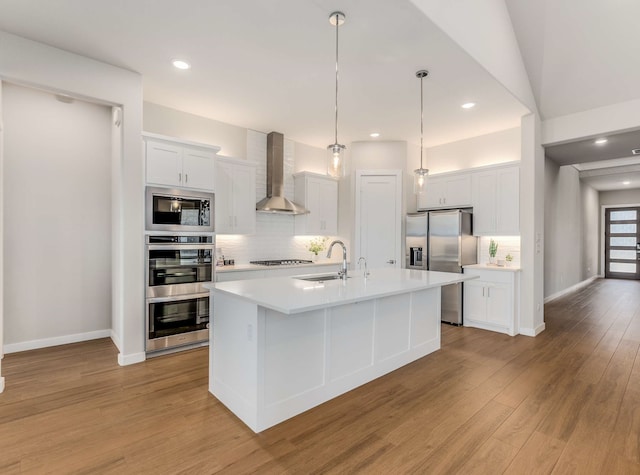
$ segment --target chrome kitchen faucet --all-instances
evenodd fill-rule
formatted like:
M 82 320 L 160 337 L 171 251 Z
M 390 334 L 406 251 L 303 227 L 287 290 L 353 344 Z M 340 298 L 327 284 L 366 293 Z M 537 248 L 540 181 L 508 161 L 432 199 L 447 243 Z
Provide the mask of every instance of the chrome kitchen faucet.
M 332 247 L 336 244 L 338 244 L 342 247 L 343 255 L 342 269 L 338 274 L 343 280 L 347 280 L 347 254 L 346 247 L 341 240 L 335 240 L 329 245 L 328 249 L 327 258 L 331 258 L 332 251 Z

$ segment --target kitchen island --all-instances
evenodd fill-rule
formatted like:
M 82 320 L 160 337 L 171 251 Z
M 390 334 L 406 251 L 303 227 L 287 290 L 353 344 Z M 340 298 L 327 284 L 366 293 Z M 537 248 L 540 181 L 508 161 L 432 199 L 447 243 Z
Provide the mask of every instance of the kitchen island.
M 210 333 L 209 391 L 255 432 L 259 432 L 435 351 L 440 348 L 440 313 L 441 287 L 475 278 L 464 274 L 398 269 L 376 269 L 366 278 L 355 272 L 346 280 L 317 281 L 288 277 L 234 281 L 205 285 L 212 290 L 213 315 Z

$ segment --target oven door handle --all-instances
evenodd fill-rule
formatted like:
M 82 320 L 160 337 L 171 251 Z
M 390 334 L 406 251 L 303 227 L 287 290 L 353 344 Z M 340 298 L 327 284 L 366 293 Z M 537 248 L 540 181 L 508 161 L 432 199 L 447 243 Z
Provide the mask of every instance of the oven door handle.
M 176 301 L 191 300 L 198 298 L 210 297 L 209 292 L 203 292 L 205 293 L 189 294 L 176 296 L 160 297 L 155 297 L 146 299 L 148 303 L 160 303 Z
M 196 276 L 197 276 L 197 272 L 195 269 L 194 271 L 186 272 L 176 272 L 172 273 L 170 272 L 160 272 L 155 275 L 158 277 L 163 277 L 168 278 L 175 277 Z
M 192 243 L 190 244 L 150 244 L 146 245 L 146 250 L 197 250 L 204 249 L 215 250 L 215 244 L 206 243 L 208 244 L 200 244 Z

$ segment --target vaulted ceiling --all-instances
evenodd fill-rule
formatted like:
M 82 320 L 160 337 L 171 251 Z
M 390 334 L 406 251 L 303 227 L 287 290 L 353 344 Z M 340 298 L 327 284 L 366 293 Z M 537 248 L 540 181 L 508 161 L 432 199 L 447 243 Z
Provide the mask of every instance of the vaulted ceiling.
M 419 68 L 431 71 L 425 82 L 425 146 L 432 146 L 517 126 L 521 116 L 529 111 L 415 7 L 411 0 L 186 0 L 179 2 L 168 0 L 111 1 L 99 0 L 0 0 L 0 29 L 140 73 L 143 78 L 145 100 L 220 121 L 265 132 L 277 130 L 294 140 L 321 148 L 333 142 L 335 86 L 335 28 L 328 23 L 329 14 L 337 9 L 346 13 L 346 22 L 340 29 L 339 142 L 369 140 L 370 133 L 379 131 L 381 140 L 402 140 L 419 144 L 419 81 L 414 75 Z M 640 16 L 640 2 L 633 0 L 505 0 L 542 118 L 552 118 L 640 98 L 640 46 L 634 24 Z M 574 156 L 565 161 L 579 164 L 586 142 L 572 151 L 566 147 L 563 153 Z M 188 72 L 174 69 L 170 61 L 176 58 L 187 59 L 193 66 Z M 592 160 L 613 158 L 603 147 Z M 478 104 L 473 110 L 462 110 L 460 105 L 472 101 Z

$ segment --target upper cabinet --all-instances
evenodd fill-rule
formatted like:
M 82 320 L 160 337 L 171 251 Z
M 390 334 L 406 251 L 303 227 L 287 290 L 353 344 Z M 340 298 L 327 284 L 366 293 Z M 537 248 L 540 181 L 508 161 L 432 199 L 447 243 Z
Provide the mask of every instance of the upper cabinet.
M 220 149 L 219 147 L 180 141 L 153 134 L 145 134 L 146 182 L 148 184 L 186 188 L 210 191 L 214 191 L 215 166 L 214 157 Z
M 308 209 L 308 214 L 295 216 L 295 235 L 337 235 L 338 225 L 338 183 L 333 177 L 307 172 L 294 173 L 294 201 Z
M 471 179 L 471 175 L 467 172 L 461 173 L 454 173 L 441 176 L 431 176 L 427 177 L 426 188 L 424 193 L 418 195 L 417 202 L 417 210 L 444 208 L 461 207 L 472 206 Z
M 250 162 L 223 157 L 217 157 L 215 173 L 215 225 L 217 234 L 254 234 L 256 227 L 256 165 Z
M 486 170 L 473 172 L 472 179 L 473 209 L 474 213 L 473 234 L 478 236 L 487 235 L 519 235 L 519 165 L 514 165 L 493 167 Z

